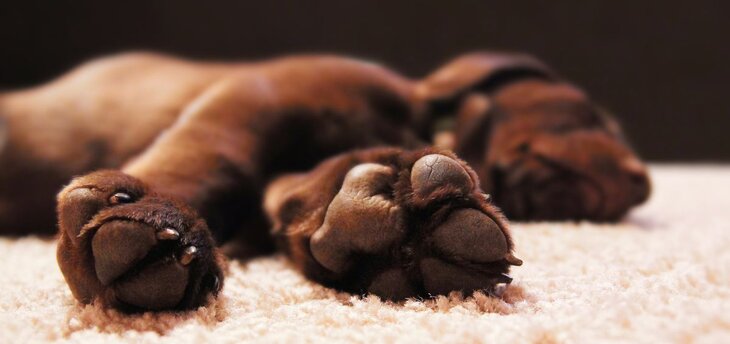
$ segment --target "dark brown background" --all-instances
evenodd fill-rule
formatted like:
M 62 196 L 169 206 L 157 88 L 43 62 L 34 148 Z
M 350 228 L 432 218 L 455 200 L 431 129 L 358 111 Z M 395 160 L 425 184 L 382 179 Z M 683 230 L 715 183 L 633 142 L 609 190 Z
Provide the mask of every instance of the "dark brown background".
M 728 1 L 663 1 L 659 2 L 583 1 L 552 2 L 453 0 L 387 1 L 146 1 L 142 2 L 85 0 L 36 2 L 4 0 L 0 6 L 0 87 L 8 89 L 42 82 L 91 57 L 128 49 L 150 49 L 199 58 L 236 59 L 256 59 L 294 52 L 331 52 L 355 55 L 382 62 L 413 76 L 421 76 L 457 53 L 486 48 L 526 51 L 541 57 L 567 77 L 588 89 L 594 98 L 618 114 L 640 154 L 651 160 L 730 161 L 730 113 L 728 81 L 730 77 L 729 20 L 730 6 Z

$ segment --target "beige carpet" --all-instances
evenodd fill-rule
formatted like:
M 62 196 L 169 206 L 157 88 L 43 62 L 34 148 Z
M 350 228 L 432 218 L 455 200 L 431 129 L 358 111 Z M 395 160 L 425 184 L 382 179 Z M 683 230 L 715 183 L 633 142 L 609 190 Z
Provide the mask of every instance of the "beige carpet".
M 50 341 L 89 342 L 108 341 L 189 343 L 254 341 L 261 342 L 439 342 L 580 343 L 600 341 L 730 343 L 730 166 L 653 166 L 655 192 L 649 204 L 635 211 L 619 225 L 555 223 L 513 224 L 518 255 L 526 264 L 513 270 L 514 282 L 501 300 L 479 295 L 465 299 L 457 295 L 424 301 L 413 300 L 400 304 L 385 303 L 374 297 L 363 298 L 334 292 L 304 280 L 279 257 L 257 259 L 247 263 L 234 262 L 222 297 L 211 305 L 188 313 L 166 313 L 129 316 L 91 306 L 79 306 L 72 298 L 55 263 L 55 242 L 36 238 L 0 239 L 0 343 Z

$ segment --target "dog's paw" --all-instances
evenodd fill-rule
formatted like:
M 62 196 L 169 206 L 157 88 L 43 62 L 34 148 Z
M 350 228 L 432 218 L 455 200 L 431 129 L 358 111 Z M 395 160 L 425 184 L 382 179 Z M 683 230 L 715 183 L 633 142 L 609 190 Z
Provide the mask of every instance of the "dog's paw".
M 190 308 L 202 304 L 210 293 L 216 295 L 222 286 L 223 276 L 220 266 L 222 259 L 217 255 L 213 240 L 204 221 L 189 207 L 173 200 L 151 194 L 137 179 L 116 171 L 101 171 L 76 179 L 58 195 L 58 212 L 61 237 L 57 254 L 59 265 L 70 288 L 77 299 L 86 303 L 98 298 L 106 305 L 127 310 L 153 310 Z
M 461 291 L 468 293 L 477 290 L 495 291 L 498 285 L 511 283 L 511 279 L 507 274 L 510 265 L 520 265 L 521 261 L 512 255 L 512 244 L 505 222 L 480 191 L 473 173 L 465 164 L 450 156 L 439 154 L 427 154 L 419 158 L 412 164 L 400 167 L 374 163 L 359 164 L 347 172 L 341 188 L 327 208 L 323 223 L 310 238 L 310 250 L 313 258 L 322 266 L 341 279 L 339 284 L 350 291 L 375 294 L 390 299 L 399 299 Z

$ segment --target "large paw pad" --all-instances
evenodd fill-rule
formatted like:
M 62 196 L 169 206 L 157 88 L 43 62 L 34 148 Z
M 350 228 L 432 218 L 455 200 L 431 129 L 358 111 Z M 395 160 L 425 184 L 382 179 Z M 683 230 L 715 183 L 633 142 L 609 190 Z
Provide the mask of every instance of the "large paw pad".
M 392 190 L 387 187 L 395 181 L 395 172 L 393 168 L 377 164 L 361 164 L 350 170 L 346 176 L 342 188 L 330 204 L 323 224 L 314 234 L 311 239 L 311 247 L 312 253 L 318 262 L 333 272 L 343 272 L 351 266 L 351 255 L 355 253 L 372 253 L 384 251 L 389 245 L 402 239 L 405 234 L 402 210 L 391 197 Z

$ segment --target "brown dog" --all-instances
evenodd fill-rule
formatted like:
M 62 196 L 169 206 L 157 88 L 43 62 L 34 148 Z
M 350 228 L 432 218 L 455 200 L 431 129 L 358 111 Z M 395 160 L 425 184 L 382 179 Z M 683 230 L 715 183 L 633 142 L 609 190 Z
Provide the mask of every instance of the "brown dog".
M 458 290 L 493 289 L 496 284 L 509 282 L 508 265 L 518 265 L 505 221 L 485 199 L 476 172 L 448 151 L 422 149 L 434 131 L 434 119 L 443 113 L 458 114 L 456 130 L 457 150 L 487 178 L 487 186 L 506 200 L 513 184 L 483 173 L 512 152 L 502 153 L 497 147 L 512 145 L 511 127 L 492 124 L 485 131 L 483 103 L 495 103 L 506 109 L 521 109 L 520 98 L 543 92 L 537 85 L 526 95 L 506 96 L 519 84 L 541 83 L 543 87 L 555 87 L 533 73 L 506 79 L 510 87 L 481 87 L 499 80 L 496 67 L 484 73 L 472 66 L 475 59 L 491 64 L 489 55 L 458 61 L 423 82 L 412 82 L 377 65 L 328 55 L 285 58 L 257 64 L 211 64 L 187 62 L 151 54 L 132 54 L 92 62 L 47 85 L 31 90 L 3 94 L 0 98 L 0 117 L 6 134 L 0 137 L 0 227 L 22 231 L 50 225 L 53 190 L 73 175 L 103 169 L 75 179 L 58 194 L 59 264 L 75 297 L 85 303 L 97 298 L 107 305 L 127 309 L 189 308 L 222 288 L 221 259 L 210 232 L 221 242 L 233 236 L 261 251 L 270 248 L 269 222 L 282 247 L 307 276 L 328 285 L 353 292 L 372 292 L 392 299 Z M 559 149 L 560 135 L 554 134 L 552 159 L 564 158 L 568 167 L 590 175 L 596 166 L 572 158 L 573 152 Z M 555 184 L 561 193 L 583 192 L 582 179 L 572 176 Z M 625 158 L 596 144 L 598 154 L 621 171 Z M 602 202 L 617 202 L 623 213 L 630 205 L 615 194 L 602 194 Z M 445 79 L 451 96 L 433 92 Z M 566 218 L 595 216 L 582 211 L 559 215 Z M 533 170 L 551 170 L 553 165 L 539 166 Z M 526 137 L 539 138 L 538 131 L 530 131 Z M 359 149 L 393 145 L 401 148 Z M 505 174 L 525 172 L 507 168 Z M 483 141 L 471 147 L 469 140 Z M 470 154 L 469 146 L 482 154 Z M 616 147 L 626 147 L 614 138 Z M 633 157 L 627 148 L 621 153 Z

